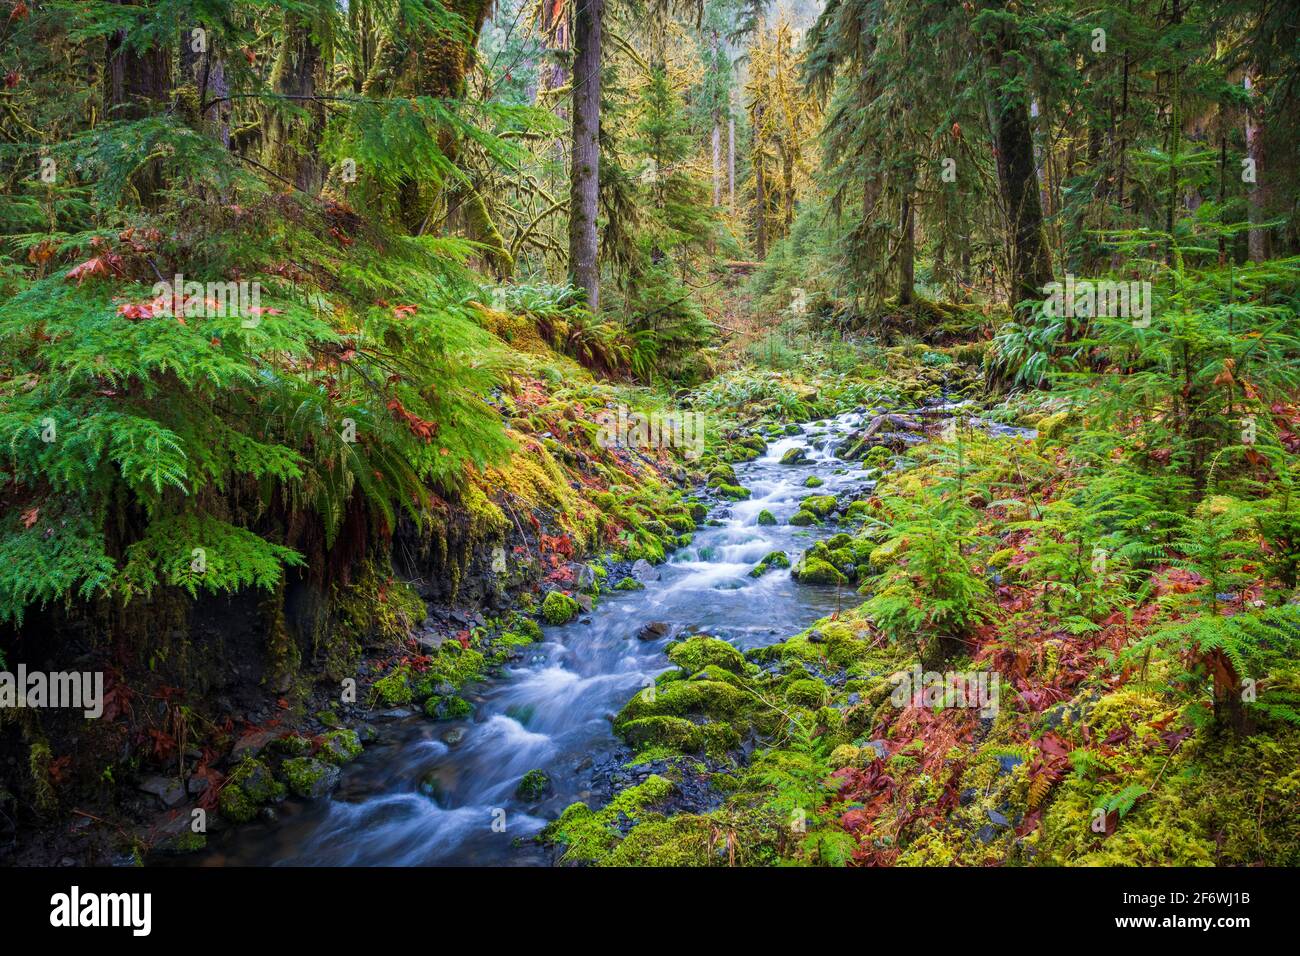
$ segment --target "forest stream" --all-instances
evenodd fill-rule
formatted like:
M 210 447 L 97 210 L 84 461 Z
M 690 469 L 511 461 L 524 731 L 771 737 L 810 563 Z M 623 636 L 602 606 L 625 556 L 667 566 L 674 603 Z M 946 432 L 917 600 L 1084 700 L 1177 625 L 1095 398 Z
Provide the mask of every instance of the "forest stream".
M 787 522 L 808 492 L 804 483 L 812 474 L 823 481 L 818 493 L 857 498 L 875 486 L 871 474 L 835 457 L 836 445 L 870 419 L 870 413 L 858 411 L 800 426 L 800 433 L 774 441 L 762 457 L 736 467 L 737 476 L 753 493 L 748 500 L 716 505 L 692 542 L 651 573 L 642 592 L 609 592 L 592 612 L 567 625 L 546 628 L 546 637 L 499 678 L 464 689 L 476 708 L 473 719 L 434 723 L 421 716 L 402 717 L 383 726 L 379 741 L 345 769 L 341 785 L 328 800 L 284 803 L 275 822 L 253 822 L 206 852 L 178 861 L 200 865 L 546 865 L 553 853 L 532 837 L 574 801 L 604 802 L 613 788 L 647 777 L 651 770 L 622 766 L 631 754 L 611 731 L 611 717 L 634 694 L 671 666 L 664 652 L 668 642 L 695 633 L 725 638 L 743 651 L 777 641 L 854 602 L 853 588 L 798 583 L 785 568 L 752 578 L 748 571 L 769 552 L 785 551 L 793 558 L 838 527 L 797 527 Z M 540 802 L 522 803 L 514 793 L 524 773 L 541 767 L 552 781 L 548 795 Z M 797 446 L 808 456 L 802 466 L 781 465 L 782 456 Z M 1033 435 L 1033 430 L 987 425 L 996 434 Z M 760 526 L 757 516 L 766 509 L 778 520 L 774 526 Z

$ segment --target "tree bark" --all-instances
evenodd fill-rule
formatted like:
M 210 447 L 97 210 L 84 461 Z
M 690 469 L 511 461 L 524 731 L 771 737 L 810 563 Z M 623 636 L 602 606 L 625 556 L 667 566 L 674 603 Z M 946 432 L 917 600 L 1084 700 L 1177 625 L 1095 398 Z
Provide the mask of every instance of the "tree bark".
M 1042 287 L 1052 280 L 1051 254 L 1045 239 L 1028 105 L 1022 84 L 1011 83 L 1015 69 L 1010 40 L 1004 28 L 1000 28 L 987 52 L 990 65 L 990 94 L 994 99 L 992 106 L 995 147 L 999 184 L 1009 223 L 1009 237 L 1012 245 L 1010 296 L 1012 306 L 1024 300 L 1041 298 Z
M 320 103 L 314 100 L 322 51 L 312 38 L 310 24 L 291 12 L 286 12 L 283 32 L 269 83 L 274 94 L 285 99 L 273 104 L 265 123 L 265 141 L 262 163 L 306 193 L 314 196 L 322 186 L 323 174 L 316 151 L 324 125 L 324 112 Z M 306 111 L 306 118 L 296 114 L 299 110 Z
M 1252 65 L 1244 80 L 1246 88 L 1251 94 L 1251 104 L 1247 112 L 1245 133 L 1247 157 L 1254 162 L 1255 183 L 1248 184 L 1247 204 L 1250 227 L 1248 231 L 1248 256 L 1251 261 L 1260 262 L 1268 258 L 1267 233 L 1256 225 L 1265 219 L 1261 178 L 1263 153 L 1262 146 L 1262 128 L 1255 121 L 1254 113 L 1257 96 L 1254 91 L 1256 72 Z
M 594 314 L 599 308 L 599 277 L 597 215 L 599 200 L 599 149 L 602 35 L 604 0 L 588 0 L 575 8 L 572 40 L 574 44 L 570 223 L 569 228 L 569 270 L 572 283 L 586 291 L 588 306 Z
M 169 99 L 171 89 L 172 52 L 166 45 L 154 45 L 141 51 L 125 45 L 127 31 L 118 31 L 107 37 L 104 87 L 106 112 L 109 118 L 115 120 L 142 118 L 154 112 Z M 119 5 L 127 5 L 129 0 L 111 0 Z
M 912 188 L 910 182 L 902 200 L 901 215 L 901 237 L 898 257 L 899 277 L 899 286 L 898 301 L 900 305 L 911 305 L 915 300 L 915 217 Z

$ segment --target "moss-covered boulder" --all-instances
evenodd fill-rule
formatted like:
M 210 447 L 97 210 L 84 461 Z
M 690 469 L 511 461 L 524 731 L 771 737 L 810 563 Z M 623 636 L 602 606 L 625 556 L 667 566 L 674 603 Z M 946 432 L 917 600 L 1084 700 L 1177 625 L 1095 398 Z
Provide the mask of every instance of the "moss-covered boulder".
M 818 523 L 817 516 L 809 511 L 801 509 L 792 516 L 789 523 L 794 526 L 805 527 L 813 525 Z
M 759 512 L 756 521 L 759 526 L 773 526 L 777 524 L 777 520 L 770 510 L 764 509 Z
M 820 558 L 805 556 L 792 570 L 792 576 L 797 580 L 803 583 L 816 584 L 830 584 L 841 585 L 847 583 L 847 578 L 829 562 Z
M 281 766 L 291 792 L 300 797 L 307 799 L 317 799 L 328 795 L 337 785 L 342 774 L 339 768 L 327 762 L 314 758 L 303 757 L 288 760 Z
M 353 760 L 362 753 L 363 747 L 359 737 L 355 731 L 348 729 L 340 729 L 328 733 L 323 736 L 318 754 L 323 759 L 337 766 L 341 766 Z
M 741 652 L 728 642 L 708 636 L 695 636 L 669 646 L 667 656 L 672 663 L 688 674 L 693 674 L 711 665 L 738 675 L 746 673 L 747 664 Z
M 800 510 L 811 512 L 819 518 L 826 518 L 836 510 L 837 502 L 834 495 L 815 495 L 802 499 L 800 506 Z
M 549 776 L 543 771 L 539 769 L 533 769 L 524 774 L 516 788 L 515 793 L 516 798 L 527 803 L 534 803 L 544 798 L 551 789 L 551 782 Z
M 285 787 L 277 781 L 266 763 L 254 757 L 246 757 L 230 774 L 225 788 L 238 787 L 252 803 L 258 805 L 282 799 L 285 795 Z
M 560 591 L 550 591 L 542 602 L 541 613 L 544 620 L 549 624 L 558 626 L 568 623 L 578 615 L 580 608 L 575 599 Z
M 644 589 L 645 585 L 633 577 L 627 576 L 622 578 L 613 585 L 614 590 L 623 591 L 635 591 Z
M 813 488 L 822 487 L 825 483 L 823 479 L 815 475 L 809 475 L 803 482 L 804 487 Z
M 750 489 L 741 486 L 729 484 L 725 484 L 717 486 L 716 490 L 719 496 L 732 500 L 743 500 L 748 499 L 751 495 Z
M 806 449 L 800 446 L 796 446 L 787 450 L 782 456 L 779 463 L 783 465 L 799 465 L 810 464 Z
M 822 707 L 827 701 L 829 696 L 827 686 L 820 681 L 809 678 L 796 680 L 790 683 L 785 690 L 785 698 L 789 703 L 799 706 L 815 709 Z
M 472 716 L 474 709 L 472 703 L 457 695 L 440 696 L 436 695 L 429 698 L 425 704 L 425 711 L 426 715 L 436 720 L 451 720 L 466 719 Z
M 785 551 L 773 551 L 767 555 L 749 572 L 749 576 L 756 578 L 761 576 L 774 568 L 788 568 L 792 565 L 789 558 Z
M 713 468 L 709 473 L 707 479 L 707 485 L 713 487 L 725 485 L 735 485 L 738 481 L 733 467 L 728 464 L 722 463 Z

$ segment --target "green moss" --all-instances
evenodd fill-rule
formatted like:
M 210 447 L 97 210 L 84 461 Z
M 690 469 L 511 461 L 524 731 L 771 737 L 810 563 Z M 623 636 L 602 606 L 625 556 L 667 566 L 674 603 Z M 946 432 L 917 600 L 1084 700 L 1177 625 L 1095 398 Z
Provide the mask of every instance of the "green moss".
M 791 563 L 787 554 L 783 551 L 773 551 L 767 555 L 749 572 L 749 576 L 757 578 L 774 568 L 789 568 Z
M 717 493 L 722 497 L 733 500 L 743 500 L 748 499 L 751 495 L 751 490 L 737 485 L 727 484 L 717 486 Z
M 825 483 L 821 478 L 814 475 L 809 475 L 803 483 L 804 487 L 813 488 L 822 487 Z
M 809 463 L 806 450 L 798 445 L 787 450 L 783 455 L 779 463 L 783 465 L 800 465 Z
M 473 715 L 473 704 L 458 696 L 435 696 L 430 697 L 425 703 L 425 711 L 426 715 L 438 720 L 448 720 L 465 719 Z
M 810 512 L 820 518 L 825 518 L 835 511 L 837 503 L 835 495 L 822 495 L 818 496 L 810 496 L 801 500 L 800 510 Z
M 251 821 L 257 812 L 257 804 L 250 800 L 239 786 L 227 783 L 222 789 L 218 797 L 218 808 L 223 817 L 235 823 L 240 824 Z
M 805 583 L 820 584 L 834 584 L 841 585 L 847 583 L 847 578 L 829 562 L 819 558 L 805 556 L 792 571 L 792 575 L 798 580 Z
M 630 591 L 643 590 L 645 586 L 642 582 L 630 576 L 623 578 L 614 585 L 614 590 L 623 591 Z
M 539 769 L 535 769 L 527 772 L 521 779 L 516 788 L 515 795 L 517 799 L 529 803 L 534 803 L 542 799 L 546 794 L 550 786 L 550 778 L 545 772 Z
M 747 666 L 744 657 L 734 646 L 723 640 L 706 636 L 695 636 L 669 646 L 667 656 L 672 663 L 689 674 L 699 671 L 711 664 L 734 674 L 744 674 Z
M 337 766 L 344 765 L 359 756 L 363 752 L 363 747 L 357 733 L 349 729 L 341 729 L 325 734 L 322 739 L 319 755 L 325 760 Z
M 828 698 L 828 689 L 826 685 L 819 681 L 812 679 L 800 679 L 792 682 L 785 688 L 785 699 L 790 703 L 815 709 L 824 705 Z
M 267 765 L 259 759 L 250 756 L 244 758 L 240 763 L 229 775 L 225 789 L 238 788 L 253 804 L 258 805 L 281 799 L 285 796 L 285 787 L 276 780 Z
M 792 525 L 801 527 L 810 526 L 818 523 L 817 517 L 809 511 L 801 509 L 792 516 L 789 523 Z
M 674 784 L 659 775 L 651 775 L 645 782 L 622 792 L 603 808 L 594 810 L 581 803 L 572 804 L 551 824 L 543 831 L 544 839 L 563 844 L 565 848 L 564 857 L 565 862 L 602 863 L 623 837 L 617 828 L 621 820 L 628 819 L 635 821 L 646 813 L 647 809 L 666 800 L 673 792 Z
M 776 518 L 769 510 L 764 509 L 759 512 L 756 520 L 758 525 L 763 526 L 773 526 L 777 524 Z
M 656 816 L 634 826 L 601 864 L 611 866 L 667 867 L 710 866 L 709 847 L 714 825 L 708 817 L 693 815 L 678 815 L 662 819 Z
M 552 591 L 546 595 L 542 604 L 541 613 L 544 620 L 550 625 L 562 625 L 567 623 L 577 616 L 580 610 L 579 606 L 573 598 L 560 591 Z
M 391 707 L 410 704 L 413 699 L 413 694 L 410 682 L 410 674 L 407 669 L 399 667 L 391 673 L 375 681 L 371 690 L 372 696 L 384 706 Z
M 337 768 L 324 761 L 313 758 L 302 757 L 290 759 L 284 762 L 282 769 L 291 792 L 300 797 L 313 799 L 325 796 L 337 780 L 339 772 Z
M 639 718 L 664 715 L 681 716 L 688 714 L 704 714 L 714 717 L 729 717 L 737 715 L 749 705 L 752 699 L 748 694 L 729 683 L 704 680 L 677 680 L 656 688 L 652 696 L 648 690 L 633 695 L 615 720 L 616 731 L 625 723 Z

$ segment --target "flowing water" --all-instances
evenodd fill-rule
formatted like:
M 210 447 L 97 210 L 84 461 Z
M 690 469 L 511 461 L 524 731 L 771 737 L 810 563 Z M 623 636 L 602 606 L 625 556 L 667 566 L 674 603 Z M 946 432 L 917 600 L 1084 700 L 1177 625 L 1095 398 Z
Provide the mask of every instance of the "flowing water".
M 682 633 L 705 633 L 728 640 L 742 650 L 783 640 L 839 607 L 856 604 L 853 589 L 796 584 L 788 570 L 775 569 L 754 580 L 748 571 L 771 550 L 785 550 L 793 561 L 818 538 L 835 533 L 836 527 L 800 528 L 787 524 L 802 498 L 810 494 L 864 496 L 874 484 L 858 464 L 833 458 L 835 445 L 865 421 L 857 412 L 802 426 L 799 434 L 772 441 L 764 457 L 735 466 L 739 483 L 753 491 L 750 500 L 717 505 L 709 516 L 720 523 L 698 528 L 691 545 L 676 552 L 643 591 L 604 593 L 593 612 L 566 626 L 545 628 L 544 641 L 533 645 L 497 679 L 465 688 L 464 695 L 476 705 L 472 719 L 441 723 L 417 716 L 384 726 L 381 739 L 345 769 L 341 785 L 328 800 L 284 803 L 276 823 L 250 823 L 196 861 L 208 865 L 525 865 L 550 863 L 551 853 L 528 839 L 573 801 L 591 799 L 603 773 L 627 753 L 611 730 L 611 719 L 633 694 L 670 666 L 663 647 Z M 524 805 L 513 795 L 522 775 L 537 767 L 552 778 L 553 794 L 539 804 Z M 807 448 L 810 462 L 796 466 L 778 464 L 783 454 L 794 445 Z M 657 640 L 640 640 L 637 633 L 649 622 L 666 622 L 669 632 Z M 775 526 L 758 526 L 757 515 L 766 508 L 778 519 Z M 814 490 L 803 486 L 809 474 L 826 482 Z

